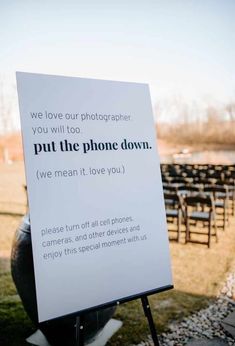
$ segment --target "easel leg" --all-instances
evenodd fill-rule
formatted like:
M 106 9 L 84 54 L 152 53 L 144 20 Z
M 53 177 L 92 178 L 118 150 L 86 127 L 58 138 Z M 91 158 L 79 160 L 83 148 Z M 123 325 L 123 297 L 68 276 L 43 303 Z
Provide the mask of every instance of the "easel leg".
M 141 297 L 142 304 L 146 318 L 148 319 L 149 326 L 152 338 L 155 346 L 160 346 L 156 330 L 153 319 L 150 307 L 147 296 L 142 296 L 144 297 Z
M 76 345 L 79 346 L 84 346 L 84 332 L 83 317 L 81 316 L 77 316 L 76 319 Z

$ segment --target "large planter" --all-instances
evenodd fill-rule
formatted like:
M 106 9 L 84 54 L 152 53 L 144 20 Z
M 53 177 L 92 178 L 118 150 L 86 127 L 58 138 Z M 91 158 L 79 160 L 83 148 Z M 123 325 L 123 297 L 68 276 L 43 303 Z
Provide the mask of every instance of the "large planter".
M 16 231 L 13 243 L 11 261 L 12 276 L 18 292 L 26 312 L 36 327 L 40 329 L 46 337 L 51 345 L 60 346 L 71 346 L 76 345 L 76 331 L 75 329 L 76 317 L 66 317 L 38 324 L 36 296 L 32 250 L 29 215 L 26 215 L 23 219 L 19 227 Z M 103 328 L 115 312 L 115 307 L 112 307 L 88 313 L 84 316 L 84 337 L 85 341 L 93 339 Z

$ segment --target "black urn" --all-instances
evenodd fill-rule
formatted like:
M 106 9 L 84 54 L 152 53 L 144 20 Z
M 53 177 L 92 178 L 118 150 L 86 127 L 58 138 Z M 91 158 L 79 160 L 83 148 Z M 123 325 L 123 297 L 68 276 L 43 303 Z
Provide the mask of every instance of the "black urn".
M 11 260 L 11 268 L 13 280 L 16 286 L 19 295 L 21 299 L 26 312 L 36 327 L 41 330 L 46 337 L 49 343 L 54 346 L 74 346 L 77 344 L 76 337 L 76 316 L 68 316 L 61 318 L 48 321 L 49 322 L 38 323 L 35 282 L 33 262 L 31 237 L 29 216 L 27 213 L 16 231 L 13 242 Z M 96 335 L 100 332 L 113 315 L 115 311 L 115 307 L 109 307 L 111 308 L 102 309 L 85 314 L 83 319 L 84 323 L 84 340 L 87 341 L 94 339 Z

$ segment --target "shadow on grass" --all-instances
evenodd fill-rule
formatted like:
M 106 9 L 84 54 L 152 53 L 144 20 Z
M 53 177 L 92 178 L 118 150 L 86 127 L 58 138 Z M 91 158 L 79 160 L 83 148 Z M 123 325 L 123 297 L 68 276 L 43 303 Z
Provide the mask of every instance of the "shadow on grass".
M 215 300 L 215 298 L 187 293 L 175 290 L 170 290 L 170 291 L 157 294 L 150 296 L 149 299 L 155 324 L 158 334 L 167 331 L 169 324 L 175 321 L 181 321 L 182 319 L 199 310 L 206 307 Z M 150 333 L 147 321 L 144 314 L 140 299 L 121 305 L 116 313 L 115 318 L 119 319 L 123 321 L 123 326 L 118 333 L 117 332 L 106 346 L 127 346 L 133 344 L 137 344 L 146 339 Z
M 0 345 L 5 346 L 24 346 L 29 344 L 25 340 L 28 336 L 32 334 L 34 330 L 34 328 L 31 322 L 24 311 L 23 307 L 20 301 L 16 302 L 17 301 L 5 301 L 3 302 L 0 301 Z
M 4 272 L 0 274 L 0 346 L 23 346 L 27 345 L 25 339 L 35 331 L 35 328 L 27 316 L 24 310 L 21 302 L 17 294 L 10 272 Z M 214 298 L 181 292 L 176 290 L 172 290 L 165 292 L 150 296 L 149 299 L 153 316 L 158 333 L 166 331 L 169 324 L 174 321 L 179 321 L 194 312 L 204 308 L 214 301 Z M 140 299 L 120 305 L 117 310 L 114 318 L 121 320 L 123 322 L 123 326 L 113 337 L 106 346 L 127 346 L 137 344 L 146 339 L 149 334 L 149 328 L 142 307 Z
M 0 262 L 1 266 L 0 267 L 1 271 L 0 272 L 0 346 L 21 346 L 28 345 L 24 339 L 34 332 L 34 328 L 31 322 L 27 316 L 25 312 L 19 297 L 17 294 L 15 286 L 12 280 L 11 273 L 6 270 L 6 266 L 9 267 L 9 263 L 4 263 L 9 261 L 9 259 L 2 259 L 1 257 Z

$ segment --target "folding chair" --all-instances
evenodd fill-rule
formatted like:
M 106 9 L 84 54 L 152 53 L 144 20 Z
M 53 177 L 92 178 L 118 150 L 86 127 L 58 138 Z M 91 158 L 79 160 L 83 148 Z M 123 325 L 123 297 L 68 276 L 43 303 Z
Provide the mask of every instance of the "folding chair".
M 217 181 L 216 185 L 221 185 L 227 187 L 228 191 L 228 198 L 230 213 L 233 217 L 235 214 L 235 179 L 232 178 L 221 181 Z
M 211 242 L 211 238 L 215 236 L 216 242 L 218 241 L 217 232 L 215 212 L 214 204 L 212 196 L 202 195 L 198 195 L 196 196 L 186 196 L 184 199 L 185 214 L 186 234 L 186 243 L 190 242 L 202 244 L 206 244 L 210 249 Z M 197 237 L 192 238 L 191 234 L 197 235 Z M 204 241 L 201 236 L 205 237 L 206 240 Z M 194 225 L 190 222 L 193 221 Z M 200 226 L 198 225 L 200 221 Z
M 217 218 L 217 221 L 222 220 L 222 229 L 224 230 L 226 229 L 226 225 L 228 222 L 228 205 L 229 207 L 228 200 L 228 188 L 225 186 L 217 185 L 214 185 L 210 186 L 205 186 L 203 191 L 207 194 L 211 194 L 214 200 L 214 204 Z M 218 210 L 222 210 L 222 213 L 219 213 Z M 217 222 L 217 227 L 221 227 L 218 223 Z M 222 216 L 221 218 L 219 217 Z
M 176 233 L 176 237 L 174 238 L 170 238 L 170 240 L 175 240 L 179 242 L 180 242 L 181 236 L 181 226 L 183 218 L 183 210 L 182 206 L 181 197 L 176 193 L 164 193 L 165 207 L 167 221 L 168 225 L 170 223 L 174 223 L 175 219 L 176 221 L 176 229 L 168 229 L 169 233 L 171 232 Z

